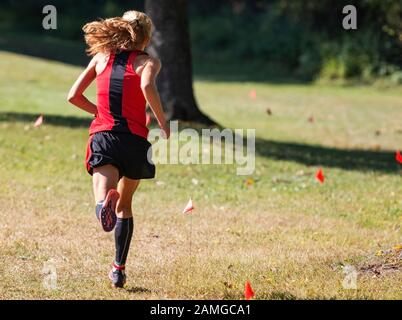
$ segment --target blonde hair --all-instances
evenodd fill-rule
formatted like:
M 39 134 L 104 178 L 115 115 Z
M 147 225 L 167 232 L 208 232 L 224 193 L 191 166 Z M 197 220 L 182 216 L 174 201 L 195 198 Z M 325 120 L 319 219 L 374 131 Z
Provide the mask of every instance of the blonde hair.
M 114 53 L 125 50 L 130 51 L 140 49 L 150 40 L 152 29 L 152 21 L 145 13 L 137 11 L 126 11 L 122 17 L 117 17 L 105 19 L 88 23 L 83 26 L 84 35 L 87 46 L 88 44 L 87 53 L 92 56 L 98 53 Z

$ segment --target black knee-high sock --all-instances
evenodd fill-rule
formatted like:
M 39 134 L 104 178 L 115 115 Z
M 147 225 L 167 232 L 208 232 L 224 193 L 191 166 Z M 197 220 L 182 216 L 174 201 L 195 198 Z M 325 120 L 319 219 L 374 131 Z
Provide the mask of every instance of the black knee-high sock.
M 133 217 L 129 218 L 117 218 L 117 221 L 115 229 L 115 244 L 116 250 L 115 263 L 119 266 L 123 266 L 125 265 L 132 237 L 134 224 L 133 223 Z

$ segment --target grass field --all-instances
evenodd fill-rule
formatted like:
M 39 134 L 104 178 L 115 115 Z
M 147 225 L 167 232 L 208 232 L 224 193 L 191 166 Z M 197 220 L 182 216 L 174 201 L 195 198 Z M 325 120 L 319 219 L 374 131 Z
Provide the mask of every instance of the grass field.
M 252 177 L 236 176 L 234 167 L 227 165 L 158 165 L 156 179 L 142 182 L 134 198 L 135 231 L 127 266 L 128 280 L 125 290 L 112 290 L 106 277 L 114 254 L 113 235 L 102 232 L 94 216 L 91 180 L 84 167 L 88 117 L 65 102 L 66 93 L 81 68 L 0 51 L 0 231 L 0 299 L 243 299 L 244 282 L 249 279 L 258 299 L 402 299 L 401 250 L 402 195 L 401 169 L 393 158 L 395 150 L 402 148 L 402 94 L 400 88 L 380 89 L 365 87 L 336 87 L 300 84 L 281 84 L 195 81 L 195 91 L 202 109 L 223 126 L 231 128 L 255 128 L 257 135 L 256 169 Z M 346 265 L 354 266 L 358 272 L 357 290 L 346 290 L 342 285 Z M 43 287 L 45 263 L 50 263 L 57 269 L 57 288 L 50 290 Z M 196 207 L 191 217 L 181 213 L 190 196 Z M 321 166 L 327 179 L 320 185 L 313 176 Z M 38 114 L 45 114 L 45 124 L 39 128 L 32 128 Z M 257 99 L 251 100 L 248 93 L 256 89 Z M 190 218 L 192 224 L 190 257 Z

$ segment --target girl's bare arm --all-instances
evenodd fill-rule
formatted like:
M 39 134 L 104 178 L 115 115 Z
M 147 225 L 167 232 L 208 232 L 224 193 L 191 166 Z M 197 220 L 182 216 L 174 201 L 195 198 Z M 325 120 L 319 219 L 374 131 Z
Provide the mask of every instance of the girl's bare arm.
M 96 55 L 90 62 L 86 69 L 82 72 L 71 88 L 68 94 L 67 100 L 74 105 L 83 110 L 91 114 L 96 115 L 97 113 L 97 108 L 95 104 L 91 102 L 84 96 L 84 92 L 96 77 L 96 70 L 95 70 L 97 58 Z
M 161 64 L 159 60 L 155 58 L 150 57 L 147 61 L 141 73 L 141 88 L 143 93 L 161 128 L 165 133 L 168 139 L 170 135 L 170 129 L 166 121 L 161 102 L 160 97 L 156 85 L 156 78 L 161 68 Z

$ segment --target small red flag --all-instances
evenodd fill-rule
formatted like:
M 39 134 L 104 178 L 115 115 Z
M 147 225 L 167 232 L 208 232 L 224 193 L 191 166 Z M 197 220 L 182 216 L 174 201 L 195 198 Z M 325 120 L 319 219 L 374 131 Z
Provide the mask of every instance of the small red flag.
M 397 150 L 396 155 L 395 157 L 397 162 L 401 164 L 402 164 L 402 156 L 399 150 L 398 152 Z
M 245 285 L 245 289 L 244 294 L 246 300 L 249 300 L 255 296 L 253 295 L 255 295 L 253 290 L 249 282 L 250 281 L 246 281 Z
M 252 100 L 256 100 L 257 96 L 257 93 L 255 89 L 251 89 L 253 90 L 250 90 L 249 95 L 250 99 Z
M 320 183 L 324 183 L 325 177 L 321 168 L 317 171 L 316 176 L 316 178 Z
M 183 213 L 187 213 L 191 212 L 194 208 L 191 197 L 190 199 L 183 211 Z
M 43 115 L 40 115 L 36 120 L 34 124 L 34 126 L 35 128 L 41 126 L 43 122 Z
M 151 117 L 149 113 L 146 113 L 146 126 L 148 126 L 151 122 Z

